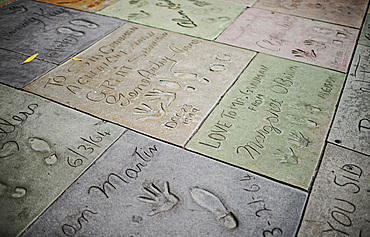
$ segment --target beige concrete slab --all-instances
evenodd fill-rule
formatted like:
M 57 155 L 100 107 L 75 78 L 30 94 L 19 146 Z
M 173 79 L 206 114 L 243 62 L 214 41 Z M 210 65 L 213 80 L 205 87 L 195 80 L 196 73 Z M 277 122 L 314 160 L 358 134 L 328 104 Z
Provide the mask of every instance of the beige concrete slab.
M 305 19 L 298 17 L 288 15 L 255 8 L 248 8 L 245 12 L 236 19 L 217 39 L 216 41 L 254 50 L 272 55 L 286 58 L 340 71 L 345 72 L 347 71 L 359 31 L 352 28 L 339 26 L 327 23 Z
M 0 236 L 9 237 L 18 235 L 54 201 L 67 188 L 71 185 L 94 160 L 99 157 L 126 129 L 81 113 L 41 98 L 35 95 L 13 89 L 4 85 L 0 85 L 0 137 Z
M 271 11 L 275 11 L 299 16 L 333 23 L 343 25 L 360 28 L 362 23 L 363 17 L 366 11 L 368 0 L 260 0 L 253 6 L 256 7 L 266 9 Z
M 25 89 L 106 119 L 146 133 L 156 137 L 176 144 L 183 145 L 197 127 L 209 113 L 221 96 L 235 80 L 253 56 L 253 52 L 151 28 L 128 23 L 84 52 L 77 56 L 85 61 L 75 61 L 71 60 L 47 74 L 25 88 Z
M 334 121 L 331 128 L 328 140 L 333 143 L 370 155 L 370 73 L 370 48 L 362 45 L 357 45 L 357 47 L 347 79 Z
M 370 230 L 370 179 L 369 175 L 370 157 L 338 147 L 334 145 L 328 144 L 319 172 L 312 190 L 298 235 L 300 237 L 325 236 L 369 236 Z
M 323 148 L 329 128 L 344 80 L 345 74 L 293 61 L 262 54 L 258 54 L 202 125 L 186 146 L 190 149 L 240 167 L 255 171 L 282 181 L 308 189 Z

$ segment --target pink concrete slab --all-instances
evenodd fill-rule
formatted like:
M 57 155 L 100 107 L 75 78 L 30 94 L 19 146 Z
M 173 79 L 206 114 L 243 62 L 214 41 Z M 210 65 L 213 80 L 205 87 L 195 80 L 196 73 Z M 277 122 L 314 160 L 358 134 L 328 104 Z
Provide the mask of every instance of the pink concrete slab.
M 350 60 L 359 30 L 335 25 L 301 18 L 254 8 L 249 8 L 229 27 L 218 37 L 217 41 L 277 56 L 307 63 L 336 70 L 343 72 L 347 71 Z
M 365 13 L 368 1 L 369 0 L 260 0 L 253 6 L 256 7 L 261 8 L 273 11 L 276 11 L 288 14 L 295 15 L 318 20 L 325 21 L 337 24 L 360 28 L 362 23 L 363 17 Z

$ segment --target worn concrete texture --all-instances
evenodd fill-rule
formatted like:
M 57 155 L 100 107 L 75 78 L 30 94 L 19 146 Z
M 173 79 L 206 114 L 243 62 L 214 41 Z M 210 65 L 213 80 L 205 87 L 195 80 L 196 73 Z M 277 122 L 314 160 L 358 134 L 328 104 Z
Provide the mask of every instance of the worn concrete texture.
M 101 10 L 106 7 L 118 1 L 118 0 L 68 0 L 36 0 L 38 1 L 61 6 L 75 9 L 90 12 L 95 12 Z
M 350 69 L 345 86 L 333 124 L 331 128 L 328 140 L 339 145 L 370 155 L 370 78 L 369 74 L 370 62 L 370 47 L 359 45 L 358 44 Z
M 370 178 L 367 171 L 370 164 L 369 157 L 360 154 L 328 143 L 321 166 L 314 184 L 298 235 L 299 237 L 324 236 L 368 236 L 370 232 L 370 191 Z
M 34 60 L 29 63 L 22 64 L 30 55 L 25 55 L 10 51 L 6 50 L 0 48 L 0 68 L 1 66 L 0 75 L 0 82 L 18 88 L 22 88 L 40 76 L 44 74 L 52 69 L 58 65 L 46 61 L 40 60 L 36 57 Z
M 229 163 L 255 171 L 280 180 L 308 189 L 320 156 L 344 79 L 345 74 L 301 63 L 262 54 L 258 54 L 202 125 L 186 146 L 188 148 Z
M 245 12 L 234 21 L 217 39 L 217 41 L 277 56 L 307 63 L 344 72 L 347 71 L 359 31 L 356 29 L 331 24 L 302 18 L 255 8 L 248 8 Z
M 39 53 L 38 58 L 58 64 L 75 55 L 117 28 L 122 25 L 124 21 L 66 8 L 34 1 L 21 0 L 12 2 L 0 8 L 0 30 L 1 34 L 0 39 L 0 44 L 2 48 L 28 55 Z
M 155 29 L 130 23 L 125 25 L 87 50 L 76 56 L 84 60 L 83 62 L 70 60 L 26 87 L 25 89 L 53 99 L 108 120 L 113 121 L 156 137 L 180 145 L 184 145 L 191 135 L 212 109 L 221 97 L 236 79 L 254 55 L 253 52 Z
M 256 0 L 220 0 L 222 1 L 231 3 L 238 4 L 250 7 L 254 6 L 252 5 L 258 1 Z
M 197 1 L 181 0 L 173 1 L 163 0 L 153 1 L 142 0 L 138 1 L 120 1 L 98 12 L 100 14 L 118 18 L 172 31 L 182 33 L 207 39 L 213 39 L 221 33 L 245 8 L 245 6 L 217 0 Z
M 366 11 L 368 0 L 299 0 L 260 0 L 253 6 L 256 7 L 266 9 L 271 11 L 275 11 L 307 18 L 319 20 L 352 27 L 360 28 L 362 23 L 363 17 Z
M 15 236 L 19 234 L 36 218 L 110 145 L 124 132 L 123 128 L 66 108 L 31 94 L 19 91 L 0 84 L 0 99 L 1 103 L 0 112 L 0 174 L 0 205 L 1 209 L 0 216 L 0 236 Z
M 360 37 L 358 43 L 363 45 L 368 46 L 370 47 L 370 14 L 367 14 L 366 18 L 361 31 Z
M 306 193 L 271 181 L 249 172 L 214 161 L 173 146 L 156 141 L 130 131 L 128 131 L 78 180 L 22 236 L 60 236 L 64 235 L 85 236 L 258 236 L 276 234 L 293 237 L 306 199 Z

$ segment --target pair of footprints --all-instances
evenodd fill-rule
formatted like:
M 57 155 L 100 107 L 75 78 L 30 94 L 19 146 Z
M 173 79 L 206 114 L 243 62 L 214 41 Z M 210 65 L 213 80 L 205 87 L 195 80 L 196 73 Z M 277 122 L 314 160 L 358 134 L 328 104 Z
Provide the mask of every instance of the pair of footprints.
M 237 220 L 235 216 L 230 212 L 227 209 L 220 199 L 212 193 L 204 189 L 197 187 L 192 187 L 189 191 L 194 201 L 200 206 L 215 214 L 217 218 L 224 227 L 228 229 L 233 229 L 237 227 Z M 148 215 L 151 216 L 170 210 L 179 202 L 179 198 L 170 192 L 169 183 L 165 182 L 163 191 L 153 183 L 150 184 L 149 187 L 145 187 L 141 190 L 148 196 L 138 196 L 139 201 L 155 205 Z
M 94 29 L 98 28 L 98 25 L 94 23 L 87 20 L 81 19 L 77 19 L 69 21 L 72 25 L 78 26 L 82 26 L 90 29 Z M 75 30 L 69 27 L 60 27 L 56 29 L 59 33 L 71 35 L 76 36 L 83 36 L 85 33 L 82 31 Z

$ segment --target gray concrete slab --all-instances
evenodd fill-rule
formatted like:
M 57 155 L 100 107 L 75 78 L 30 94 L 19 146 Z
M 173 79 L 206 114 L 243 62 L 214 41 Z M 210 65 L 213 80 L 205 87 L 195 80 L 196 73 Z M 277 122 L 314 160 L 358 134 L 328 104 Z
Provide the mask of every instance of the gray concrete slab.
M 0 68 L 1 66 L 0 75 L 0 82 L 18 88 L 22 88 L 40 76 L 57 66 L 56 64 L 51 63 L 35 58 L 32 62 L 21 65 L 23 64 L 21 63 L 29 57 L 22 54 L 17 53 L 2 49 L 0 49 Z
M 67 59 L 83 50 L 120 26 L 125 22 L 120 20 L 92 14 L 49 4 L 33 1 L 21 0 L 9 3 L 0 9 L 0 41 L 1 47 L 10 50 L 28 55 L 39 53 L 39 58 L 59 64 Z
M 370 64 L 370 47 L 359 45 L 358 44 L 350 69 L 341 99 L 330 132 L 328 140 L 339 145 L 370 155 L 370 76 L 369 72 Z
M 328 143 L 319 172 L 314 184 L 298 235 L 300 237 L 325 236 L 369 236 L 370 230 L 370 179 L 368 171 L 370 163 L 369 157 Z
M 130 131 L 128 131 L 81 176 L 22 236 L 187 236 L 294 236 L 306 198 L 306 193 L 271 181 L 249 172 L 220 163 L 179 148 L 156 141 Z
M 0 85 L 0 99 L 1 103 L 0 112 L 0 211 L 0 236 L 15 236 L 19 234 L 36 218 L 114 141 L 124 132 L 123 128 L 66 108 L 62 106 L 34 95 L 14 89 L 4 85 Z
M 365 20 L 365 21 L 362 28 L 360 36 L 358 43 L 364 45 L 369 46 L 370 48 L 370 14 L 367 14 Z
M 160 30 L 131 23 L 127 23 L 122 27 L 80 54 L 76 56 L 84 62 L 70 60 L 26 87 L 25 89 L 56 100 L 100 117 L 146 133 L 164 140 L 180 145 L 184 145 L 191 135 L 212 109 L 224 93 L 232 84 L 255 54 L 250 51 Z
M 186 146 L 188 148 L 232 164 L 249 169 L 304 188 L 308 189 L 322 151 L 343 83 L 345 78 L 345 74 L 293 61 L 262 54 L 258 54 L 208 117 Z

